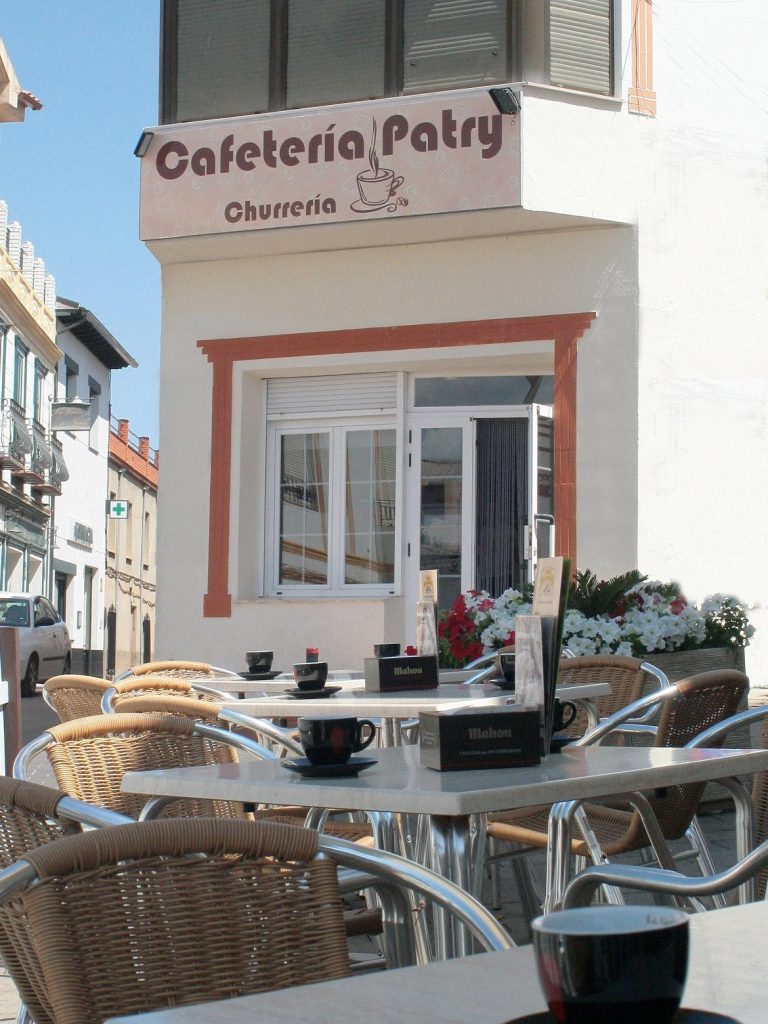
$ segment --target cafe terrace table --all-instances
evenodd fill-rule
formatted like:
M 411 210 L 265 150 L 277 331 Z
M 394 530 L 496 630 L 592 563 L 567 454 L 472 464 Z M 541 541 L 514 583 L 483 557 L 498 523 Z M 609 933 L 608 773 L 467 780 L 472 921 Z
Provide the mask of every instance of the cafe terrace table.
M 420 712 L 445 710 L 456 707 L 463 702 L 481 707 L 498 707 L 514 703 L 514 695 L 492 684 L 466 684 L 458 683 L 442 684 L 431 690 L 400 691 L 392 693 L 378 693 L 365 690 L 359 683 L 357 687 L 344 689 L 326 698 L 293 699 L 285 694 L 286 682 L 281 683 L 279 693 L 270 692 L 267 696 L 229 702 L 224 702 L 223 706 L 260 718 L 349 715 L 379 718 L 384 720 L 384 745 L 391 746 L 397 741 L 397 731 L 391 725 L 395 720 L 414 717 Z M 576 701 L 586 710 L 591 726 L 597 723 L 596 710 L 591 699 L 610 694 L 610 684 L 601 682 L 557 687 L 556 693 L 559 699 Z
M 486 831 L 477 815 L 563 801 L 617 797 L 674 785 L 727 778 L 768 768 L 768 750 L 607 747 L 569 747 L 531 767 L 440 772 L 420 766 L 418 745 L 376 749 L 377 764 L 353 778 L 327 779 L 303 778 L 275 761 L 242 760 L 237 764 L 205 766 L 126 773 L 122 783 L 123 791 L 155 797 L 189 797 L 303 806 L 309 808 L 343 808 L 371 812 L 375 829 L 378 811 L 385 822 L 407 815 L 424 816 L 428 827 L 428 842 L 425 851 L 408 844 L 407 827 L 399 830 L 400 849 L 386 827 L 376 836 L 378 845 L 415 858 L 474 894 L 479 895 Z M 570 848 L 571 827 L 569 815 L 550 818 L 546 906 L 551 910 L 560 904 L 567 877 L 552 870 L 553 850 Z M 440 955 L 469 952 L 468 937 L 458 926 L 437 935 Z
M 538 983 L 532 948 L 528 946 L 500 953 L 485 953 L 460 960 L 378 972 L 351 978 L 128 1017 L 114 1018 L 106 1024 L 307 1024 L 338 1024 L 339 1020 L 358 1020 L 364 1013 L 380 1024 L 509 1024 L 514 1018 L 546 1009 Z M 768 904 L 760 903 L 691 915 L 688 980 L 681 1005 L 730 1015 L 742 1024 L 765 1024 L 768 989 L 765 974 L 765 936 L 768 931 Z

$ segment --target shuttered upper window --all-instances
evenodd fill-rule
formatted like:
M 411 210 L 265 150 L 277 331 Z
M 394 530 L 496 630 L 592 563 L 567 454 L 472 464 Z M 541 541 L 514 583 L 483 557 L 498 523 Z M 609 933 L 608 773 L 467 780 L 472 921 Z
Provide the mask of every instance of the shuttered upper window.
M 536 0 L 548 17 L 524 18 L 525 0 L 164 0 L 162 119 L 165 123 L 285 109 L 510 82 L 542 76 L 548 84 L 605 94 L 612 92 L 612 61 L 611 0 Z M 526 55 L 547 51 L 546 70 Z M 530 26 L 527 40 L 517 28 L 525 23 Z
M 608 95 L 612 92 L 611 31 L 611 14 L 612 0 L 549 0 L 549 32 L 550 82 L 554 85 Z

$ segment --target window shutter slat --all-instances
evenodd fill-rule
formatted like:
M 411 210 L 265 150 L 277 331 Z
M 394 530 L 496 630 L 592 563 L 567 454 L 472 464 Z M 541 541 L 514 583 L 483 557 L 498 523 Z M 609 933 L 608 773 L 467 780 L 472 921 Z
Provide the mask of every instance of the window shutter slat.
M 550 84 L 559 86 L 608 95 L 612 93 L 611 71 L 611 0 L 549 0 Z

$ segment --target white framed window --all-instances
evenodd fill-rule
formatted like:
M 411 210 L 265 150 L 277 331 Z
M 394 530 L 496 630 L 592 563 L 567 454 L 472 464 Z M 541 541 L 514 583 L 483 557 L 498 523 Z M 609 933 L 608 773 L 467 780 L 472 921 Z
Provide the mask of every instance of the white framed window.
M 267 590 L 276 595 L 300 594 L 378 596 L 396 593 L 398 586 L 398 530 L 397 431 L 394 417 L 360 417 L 331 421 L 320 419 L 293 423 L 273 422 L 268 425 L 266 552 Z

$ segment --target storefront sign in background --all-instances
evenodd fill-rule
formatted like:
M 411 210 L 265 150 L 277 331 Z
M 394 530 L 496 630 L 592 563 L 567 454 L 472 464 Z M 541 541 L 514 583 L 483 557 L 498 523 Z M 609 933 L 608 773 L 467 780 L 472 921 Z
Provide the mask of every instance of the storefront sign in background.
M 518 118 L 499 113 L 485 89 L 360 104 L 318 108 L 317 112 L 283 113 L 156 129 L 141 165 L 141 237 L 145 240 L 238 231 L 520 206 L 520 138 Z

